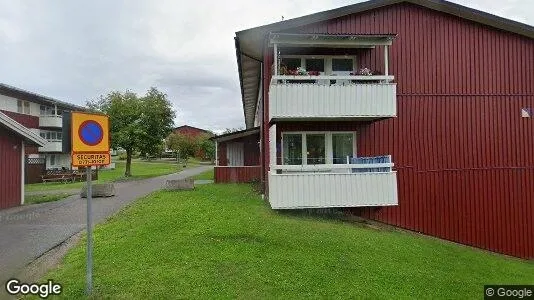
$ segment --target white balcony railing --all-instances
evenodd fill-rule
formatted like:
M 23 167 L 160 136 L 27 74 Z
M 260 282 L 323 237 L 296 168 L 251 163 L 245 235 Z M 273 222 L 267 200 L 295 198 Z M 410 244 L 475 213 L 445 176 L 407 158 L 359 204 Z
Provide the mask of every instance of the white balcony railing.
M 268 174 L 269 186 L 269 202 L 273 209 L 327 208 L 334 207 L 392 206 L 398 204 L 396 172 L 377 172 L 353 173 L 349 171 L 342 173 L 334 172 L 330 173 L 326 172 L 313 173 L 309 172 L 301 173 L 286 173 L 278 174 L 272 170 Z M 356 165 L 341 165 L 340 168 L 354 167 Z M 331 169 L 334 166 L 326 166 Z
M 58 115 L 41 115 L 39 118 L 39 127 L 62 128 L 62 116 Z
M 319 119 L 332 118 L 341 118 L 368 120 L 396 116 L 396 84 L 387 82 L 394 76 L 274 76 L 270 87 L 269 96 L 269 111 L 270 119 L 296 119 L 315 118 Z M 305 83 L 293 83 L 295 82 L 307 82 Z
M 47 144 L 46 144 L 43 146 L 38 148 L 38 151 L 41 152 L 62 152 L 62 142 L 63 141 L 55 139 L 57 140 L 47 140 Z

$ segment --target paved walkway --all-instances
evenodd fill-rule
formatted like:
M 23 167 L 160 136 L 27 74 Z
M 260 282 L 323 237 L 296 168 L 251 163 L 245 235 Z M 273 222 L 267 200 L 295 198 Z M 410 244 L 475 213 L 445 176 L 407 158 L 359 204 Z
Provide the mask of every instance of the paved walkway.
M 0 285 L 0 299 L 4 291 L 4 285 L 7 280 L 16 274 L 32 261 L 80 231 L 85 229 L 86 219 L 86 201 L 77 195 L 73 195 L 63 200 L 33 205 L 17 207 L 0 211 Z M 183 179 L 210 170 L 214 166 L 201 166 L 184 170 L 178 173 L 148 179 L 118 183 L 115 183 L 116 196 L 108 198 L 93 198 L 93 215 L 95 224 L 102 222 L 107 218 L 135 200 L 161 188 L 167 179 Z

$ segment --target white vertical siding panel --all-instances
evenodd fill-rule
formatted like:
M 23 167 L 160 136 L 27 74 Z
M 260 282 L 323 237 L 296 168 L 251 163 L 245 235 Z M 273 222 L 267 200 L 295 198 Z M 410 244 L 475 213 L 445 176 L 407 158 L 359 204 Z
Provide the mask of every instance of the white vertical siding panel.
M 339 207 L 378 206 L 398 205 L 396 176 L 396 172 L 382 173 L 313 173 L 291 174 L 274 174 L 270 171 L 269 176 L 269 200 L 273 209 L 316 208 Z
M 270 88 L 270 118 L 313 117 L 389 117 L 396 116 L 396 84 L 370 84 L 336 85 L 298 84 L 273 84 Z

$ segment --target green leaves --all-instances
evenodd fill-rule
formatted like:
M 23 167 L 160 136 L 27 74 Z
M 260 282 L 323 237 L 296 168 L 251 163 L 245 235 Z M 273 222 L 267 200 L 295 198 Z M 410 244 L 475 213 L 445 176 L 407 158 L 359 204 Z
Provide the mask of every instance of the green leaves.
M 167 98 L 167 95 L 159 91 L 155 87 L 151 87 L 144 96 L 140 97 L 136 94 L 128 90 L 123 93 L 116 91 L 111 92 L 105 96 L 101 96 L 98 100 L 88 102 L 87 105 L 90 109 L 110 115 L 111 146 L 114 148 L 123 148 L 129 153 L 136 151 L 140 151 L 144 154 L 152 154 L 160 149 L 164 140 L 171 131 L 174 123 L 175 113 L 170 102 Z

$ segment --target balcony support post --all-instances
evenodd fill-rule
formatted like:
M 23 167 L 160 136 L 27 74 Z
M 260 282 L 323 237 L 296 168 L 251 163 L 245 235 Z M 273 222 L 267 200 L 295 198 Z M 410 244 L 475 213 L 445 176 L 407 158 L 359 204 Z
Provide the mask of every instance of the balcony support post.
M 274 76 L 277 76 L 278 74 L 278 47 L 276 43 L 275 43 L 273 47 L 274 49 L 274 54 L 273 58 L 274 64 Z

